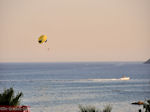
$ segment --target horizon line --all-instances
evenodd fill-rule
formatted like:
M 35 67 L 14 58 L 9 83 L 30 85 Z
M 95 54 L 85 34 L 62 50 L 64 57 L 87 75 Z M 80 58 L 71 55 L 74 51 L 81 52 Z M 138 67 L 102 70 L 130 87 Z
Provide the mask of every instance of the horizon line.
M 28 61 L 22 61 L 14 62 L 16 61 L 4 62 L 0 62 L 1 63 L 110 63 L 108 62 L 112 63 L 123 62 L 121 63 L 135 62 L 143 62 L 143 63 L 147 61 L 136 61 L 132 60 L 134 61 L 32 61 L 34 62 Z

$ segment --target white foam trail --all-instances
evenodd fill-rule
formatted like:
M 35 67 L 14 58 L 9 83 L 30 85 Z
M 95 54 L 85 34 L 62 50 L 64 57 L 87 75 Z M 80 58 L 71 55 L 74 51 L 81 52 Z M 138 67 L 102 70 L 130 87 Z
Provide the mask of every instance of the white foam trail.
M 117 79 L 113 78 L 114 79 L 89 79 L 92 81 L 98 81 L 96 82 L 103 81 L 112 81 L 119 80 L 121 79 Z
M 97 82 L 110 81 L 117 81 L 121 79 L 111 78 L 113 79 L 82 79 L 78 81 L 83 82 Z

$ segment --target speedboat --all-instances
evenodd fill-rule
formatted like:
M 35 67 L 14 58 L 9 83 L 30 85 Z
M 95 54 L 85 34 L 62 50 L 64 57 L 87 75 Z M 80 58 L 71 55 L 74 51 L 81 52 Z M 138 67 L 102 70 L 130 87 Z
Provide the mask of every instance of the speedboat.
M 124 77 L 120 78 L 120 80 L 130 80 L 130 77 L 122 76 Z

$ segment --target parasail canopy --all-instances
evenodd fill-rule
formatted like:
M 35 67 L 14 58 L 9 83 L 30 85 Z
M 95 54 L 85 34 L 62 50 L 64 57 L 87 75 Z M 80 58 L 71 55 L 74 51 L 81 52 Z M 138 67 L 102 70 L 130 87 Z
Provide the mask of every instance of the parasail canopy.
M 45 42 L 46 44 L 47 40 L 47 36 L 46 35 L 42 35 L 38 38 L 38 42 L 41 44 Z

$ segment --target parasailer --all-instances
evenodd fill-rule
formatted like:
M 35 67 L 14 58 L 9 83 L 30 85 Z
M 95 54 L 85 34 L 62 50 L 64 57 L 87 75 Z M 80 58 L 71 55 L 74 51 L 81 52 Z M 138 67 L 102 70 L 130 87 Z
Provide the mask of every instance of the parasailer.
M 47 40 L 47 36 L 45 35 L 41 35 L 38 39 L 38 41 L 40 44 L 45 42 L 46 44 Z
M 41 43 L 45 43 L 48 42 L 47 41 L 47 36 L 45 35 L 41 35 L 38 39 L 38 43 L 43 44 Z M 46 47 L 48 46 L 45 44 L 45 48 Z M 48 50 L 49 52 L 49 47 Z

